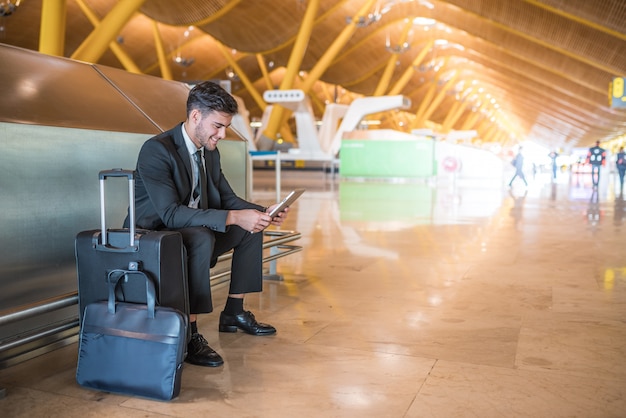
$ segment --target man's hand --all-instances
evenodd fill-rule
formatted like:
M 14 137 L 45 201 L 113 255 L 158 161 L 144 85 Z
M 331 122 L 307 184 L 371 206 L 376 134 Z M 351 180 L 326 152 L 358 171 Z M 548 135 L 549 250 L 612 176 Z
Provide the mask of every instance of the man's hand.
M 262 231 L 269 226 L 272 220 L 268 214 L 252 209 L 245 209 L 241 210 L 232 210 L 227 213 L 226 225 L 237 225 L 251 233 L 259 232 Z
M 271 224 L 276 226 L 280 226 L 286 218 L 290 207 L 286 207 L 283 211 L 280 212 L 276 215 L 274 217 L 271 221 Z M 279 205 L 279 203 L 278 203 L 271 206 L 266 209 L 266 213 L 271 213 L 272 209 Z

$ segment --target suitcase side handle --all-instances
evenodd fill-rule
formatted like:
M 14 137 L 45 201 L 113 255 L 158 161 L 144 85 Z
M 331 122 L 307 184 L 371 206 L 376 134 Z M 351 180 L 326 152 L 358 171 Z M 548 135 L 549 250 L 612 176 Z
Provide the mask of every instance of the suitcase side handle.
M 154 283 L 150 277 L 145 272 L 138 270 L 130 270 L 116 269 L 110 271 L 107 275 L 107 281 L 109 286 L 108 305 L 108 312 L 115 315 L 116 296 L 115 296 L 117 288 L 123 282 L 128 280 L 129 276 L 133 275 L 137 275 L 141 276 L 145 279 L 146 287 L 147 313 L 149 318 L 153 319 L 155 317 L 156 291 Z M 117 274 L 116 278 L 112 277 Z
M 105 197 L 104 186 L 106 178 L 111 177 L 127 177 L 129 184 L 129 246 L 134 249 L 135 245 L 135 198 L 134 194 L 135 178 L 135 171 L 118 168 L 115 169 L 99 171 L 100 193 L 101 219 L 101 245 L 106 248 L 107 244 L 106 223 L 105 204 Z

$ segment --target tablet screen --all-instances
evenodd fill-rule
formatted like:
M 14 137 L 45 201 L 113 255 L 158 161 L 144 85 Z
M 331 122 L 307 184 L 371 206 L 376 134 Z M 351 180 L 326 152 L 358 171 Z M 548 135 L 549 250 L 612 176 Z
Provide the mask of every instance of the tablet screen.
M 299 198 L 302 193 L 304 193 L 305 189 L 295 189 L 286 197 L 281 201 L 279 205 L 274 208 L 268 215 L 273 218 L 280 212 L 289 206 Z

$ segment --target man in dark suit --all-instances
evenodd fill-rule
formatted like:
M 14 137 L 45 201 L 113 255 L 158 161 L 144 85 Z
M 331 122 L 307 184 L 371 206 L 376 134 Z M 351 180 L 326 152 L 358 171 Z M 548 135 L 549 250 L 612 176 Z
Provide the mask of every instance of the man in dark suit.
M 183 123 L 145 142 L 138 155 L 135 191 L 137 227 L 154 230 L 175 230 L 181 232 L 188 255 L 188 277 L 190 305 L 190 322 L 192 337 L 188 347 L 187 361 L 193 364 L 214 367 L 224 364 L 221 356 L 212 349 L 197 329 L 197 314 L 210 313 L 213 309 L 210 284 L 210 267 L 214 266 L 219 255 L 233 249 L 230 287 L 226 305 L 220 315 L 219 332 L 235 332 L 239 329 L 252 335 L 271 335 L 277 331 L 270 325 L 257 322 L 253 314 L 242 307 L 245 293 L 262 292 L 262 258 L 263 230 L 271 224 L 281 226 L 288 209 L 271 219 L 268 213 L 275 205 L 266 208 L 237 197 L 222 172 L 217 144 L 224 137 L 233 117 L 238 111 L 237 102 L 216 83 L 206 82 L 197 85 L 190 91 L 187 102 L 187 118 Z

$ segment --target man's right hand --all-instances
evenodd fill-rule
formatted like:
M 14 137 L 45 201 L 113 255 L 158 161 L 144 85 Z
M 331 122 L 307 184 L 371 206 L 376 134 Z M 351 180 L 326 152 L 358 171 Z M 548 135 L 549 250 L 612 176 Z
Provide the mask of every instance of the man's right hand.
M 237 225 L 251 233 L 260 232 L 269 226 L 272 220 L 269 215 L 254 209 L 244 209 L 240 210 L 232 210 L 227 213 L 226 225 Z

